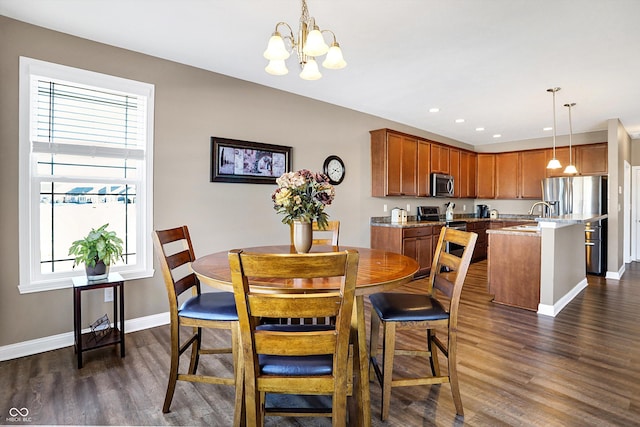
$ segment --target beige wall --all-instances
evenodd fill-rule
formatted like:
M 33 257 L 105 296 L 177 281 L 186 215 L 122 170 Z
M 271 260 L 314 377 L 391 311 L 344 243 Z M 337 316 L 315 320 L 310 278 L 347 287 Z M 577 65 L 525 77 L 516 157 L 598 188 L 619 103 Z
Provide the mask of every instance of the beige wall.
M 209 183 L 209 137 L 215 136 L 293 146 L 293 167 L 320 170 L 325 156 L 337 154 L 346 162 L 346 180 L 336 188 L 336 201 L 328 210 L 330 216 L 342 222 L 341 243 L 369 247 L 369 220 L 371 216 L 384 216 L 383 205 L 405 207 L 409 203 L 413 214 L 417 205 L 443 205 L 445 199 L 370 198 L 370 171 L 369 130 L 387 127 L 468 149 L 474 149 L 468 145 L 390 121 L 217 74 L 29 25 L 0 16 L 0 193 L 2 200 L 0 211 L 0 257 L 2 264 L 0 275 L 0 346 L 70 332 L 72 328 L 72 301 L 70 289 L 21 295 L 18 291 L 18 56 L 24 56 L 155 84 L 154 211 L 154 228 L 164 228 L 184 224 L 189 225 L 197 255 L 244 246 L 288 242 L 288 231 L 272 208 L 270 195 L 274 187 L 267 185 Z M 128 282 L 126 286 L 126 319 L 133 319 L 167 311 L 165 290 L 157 272 L 154 278 Z M 87 309 L 85 324 L 107 312 L 100 292 L 86 294 Z M 480 201 L 509 213 L 525 213 L 531 203 L 515 201 Z M 463 206 L 473 213 L 474 200 L 456 200 L 456 213 L 462 213 Z M 530 148 L 513 143 L 503 150 Z M 535 143 L 551 146 L 549 140 Z M 589 134 L 585 141 L 595 142 Z

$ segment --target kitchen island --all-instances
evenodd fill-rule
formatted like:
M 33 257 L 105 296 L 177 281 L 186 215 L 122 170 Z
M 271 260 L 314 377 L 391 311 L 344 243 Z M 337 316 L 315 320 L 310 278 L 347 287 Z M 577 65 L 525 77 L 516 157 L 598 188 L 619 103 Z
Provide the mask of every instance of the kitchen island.
M 489 238 L 489 247 L 488 270 L 489 290 L 497 296 L 496 302 L 537 311 L 541 315 L 555 316 L 577 295 L 587 286 L 585 258 L 585 223 L 605 219 L 607 215 L 587 215 L 568 215 L 545 218 L 536 218 L 538 226 L 517 226 L 487 231 Z M 535 308 L 535 282 L 538 283 L 539 299 Z M 535 260 L 536 246 L 539 241 L 539 258 Z

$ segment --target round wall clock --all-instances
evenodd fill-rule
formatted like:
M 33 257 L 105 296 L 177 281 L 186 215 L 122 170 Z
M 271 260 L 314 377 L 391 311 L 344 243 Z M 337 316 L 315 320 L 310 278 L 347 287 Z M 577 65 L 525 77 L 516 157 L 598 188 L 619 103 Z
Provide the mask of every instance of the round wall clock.
M 344 163 L 340 157 L 333 155 L 326 157 L 323 167 L 324 174 L 328 176 L 330 183 L 334 185 L 340 184 L 343 180 L 345 175 L 345 167 Z

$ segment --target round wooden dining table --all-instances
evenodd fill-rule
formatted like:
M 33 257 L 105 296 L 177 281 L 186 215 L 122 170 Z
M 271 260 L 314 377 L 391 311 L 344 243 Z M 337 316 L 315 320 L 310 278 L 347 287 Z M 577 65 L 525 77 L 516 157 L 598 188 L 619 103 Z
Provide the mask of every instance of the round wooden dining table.
M 415 259 L 396 253 L 367 248 L 343 246 L 328 246 L 314 245 L 310 252 L 329 252 L 350 249 L 359 251 L 359 262 L 356 283 L 356 298 L 352 320 L 352 340 L 358 345 L 354 345 L 354 372 L 357 372 L 354 390 L 358 411 L 356 424 L 362 426 L 371 426 L 369 382 L 369 370 L 366 340 L 364 305 L 364 295 L 393 289 L 412 280 L 414 275 L 418 271 L 419 265 Z M 233 292 L 227 250 L 199 257 L 192 264 L 192 268 L 202 283 L 221 290 Z M 341 278 L 314 279 L 273 280 L 250 283 L 254 291 L 300 293 L 335 291 L 340 288 Z M 273 253 L 295 253 L 294 247 L 289 245 L 277 245 L 242 248 L 245 252 Z

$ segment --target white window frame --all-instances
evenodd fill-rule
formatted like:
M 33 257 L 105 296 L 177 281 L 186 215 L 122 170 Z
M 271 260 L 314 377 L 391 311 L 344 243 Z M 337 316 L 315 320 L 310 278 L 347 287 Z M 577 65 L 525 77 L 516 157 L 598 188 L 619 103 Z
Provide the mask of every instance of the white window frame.
M 77 269 L 73 271 L 44 274 L 40 272 L 40 239 L 39 232 L 40 222 L 39 195 L 40 191 L 39 182 L 32 175 L 35 170 L 32 154 L 33 141 L 31 135 L 31 111 L 33 99 L 31 95 L 31 80 L 36 76 L 133 94 L 147 98 L 146 135 L 143 164 L 140 179 L 136 184 L 136 202 L 137 206 L 136 219 L 136 264 L 124 266 L 112 266 L 111 271 L 118 271 L 125 280 L 153 277 L 153 248 L 151 235 L 153 223 L 153 173 L 154 85 L 20 56 L 19 107 L 19 247 L 20 281 L 18 286 L 20 293 L 28 293 L 72 287 L 71 277 L 78 276 L 85 273 L 83 269 Z

